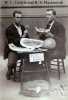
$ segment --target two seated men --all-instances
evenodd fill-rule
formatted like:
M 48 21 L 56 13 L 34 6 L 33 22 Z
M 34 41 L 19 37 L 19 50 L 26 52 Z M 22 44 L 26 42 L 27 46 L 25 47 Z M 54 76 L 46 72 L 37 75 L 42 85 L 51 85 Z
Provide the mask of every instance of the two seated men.
M 39 36 L 39 40 L 40 39 L 44 40 L 48 38 L 53 38 L 56 42 L 56 47 L 50 50 L 49 51 L 48 56 L 52 56 L 52 55 L 56 56 L 60 54 L 64 56 L 65 54 L 65 50 L 66 52 L 65 47 L 65 40 L 66 42 L 65 35 L 65 29 L 63 25 L 56 20 L 56 11 L 52 9 L 48 9 L 46 12 L 46 16 L 48 19 L 48 24 L 47 24 L 45 29 L 41 28 L 39 28 L 35 27 L 35 29 Z M 20 39 L 26 37 L 24 38 L 29 38 L 29 36 L 28 31 L 24 28 L 26 27 L 22 25 L 21 22 L 22 13 L 19 11 L 14 11 L 13 13 L 13 17 L 14 21 L 6 30 L 6 35 L 8 42 L 9 45 L 11 43 L 17 45 L 15 46 L 20 46 Z M 8 68 L 7 77 L 9 80 L 12 73 L 12 70 L 16 64 L 17 58 L 18 55 L 14 52 L 8 48 L 5 49 L 8 49 L 8 54 L 7 52 L 8 58 Z

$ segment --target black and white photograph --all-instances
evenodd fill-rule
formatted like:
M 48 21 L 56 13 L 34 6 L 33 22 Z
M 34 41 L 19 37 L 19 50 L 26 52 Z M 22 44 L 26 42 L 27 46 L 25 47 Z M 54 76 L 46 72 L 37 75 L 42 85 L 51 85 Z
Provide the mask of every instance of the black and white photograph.
M 68 100 L 68 0 L 0 0 L 0 100 Z

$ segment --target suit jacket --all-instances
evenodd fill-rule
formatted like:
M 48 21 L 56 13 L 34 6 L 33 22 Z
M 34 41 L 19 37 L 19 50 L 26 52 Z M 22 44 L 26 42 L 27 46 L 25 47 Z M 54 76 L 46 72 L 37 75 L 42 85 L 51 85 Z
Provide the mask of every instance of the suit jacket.
M 13 25 L 15 24 L 11 24 L 6 30 L 5 35 L 6 33 L 7 42 L 5 46 L 4 53 L 4 58 L 7 58 L 8 56 L 8 52 L 9 54 L 10 50 L 8 46 L 9 43 L 12 43 L 16 45 L 17 46 L 21 46 L 20 43 L 20 38 L 21 38 L 15 26 Z M 22 36 L 24 33 L 25 27 L 22 25 L 21 24 Z M 28 33 L 25 37 L 26 38 L 30 37 L 29 36 Z
M 59 54 L 64 55 L 62 56 L 66 55 L 66 50 L 65 46 L 66 40 L 65 33 L 65 29 L 63 25 L 55 20 L 54 19 L 54 24 L 52 26 L 50 31 L 54 36 L 54 38 L 56 42 L 56 47 L 54 49 L 50 50 L 51 53 L 51 51 L 55 52 L 59 52 Z M 46 30 L 48 28 L 50 23 L 48 23 L 46 27 Z M 46 39 L 46 35 L 45 37 L 43 34 L 42 39 Z

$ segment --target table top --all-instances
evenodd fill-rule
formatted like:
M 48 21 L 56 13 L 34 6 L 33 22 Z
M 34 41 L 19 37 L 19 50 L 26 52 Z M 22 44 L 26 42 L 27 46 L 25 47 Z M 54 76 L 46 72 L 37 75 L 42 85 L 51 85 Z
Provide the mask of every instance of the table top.
M 38 48 L 32 49 L 34 48 L 29 48 L 19 47 L 12 44 L 9 44 L 9 49 L 18 53 L 33 53 L 42 52 L 46 52 L 48 50 L 44 48 Z

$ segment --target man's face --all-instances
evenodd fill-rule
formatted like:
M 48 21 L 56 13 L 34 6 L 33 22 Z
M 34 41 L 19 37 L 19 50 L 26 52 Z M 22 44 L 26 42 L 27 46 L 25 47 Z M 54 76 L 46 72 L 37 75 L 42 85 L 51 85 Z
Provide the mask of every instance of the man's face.
M 22 14 L 16 13 L 14 19 L 14 20 L 16 24 L 20 24 L 21 20 Z
M 53 19 L 54 17 L 53 12 L 51 11 L 46 11 L 46 17 L 47 17 L 49 21 Z

